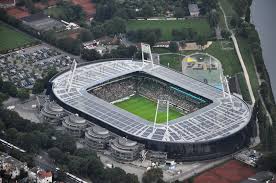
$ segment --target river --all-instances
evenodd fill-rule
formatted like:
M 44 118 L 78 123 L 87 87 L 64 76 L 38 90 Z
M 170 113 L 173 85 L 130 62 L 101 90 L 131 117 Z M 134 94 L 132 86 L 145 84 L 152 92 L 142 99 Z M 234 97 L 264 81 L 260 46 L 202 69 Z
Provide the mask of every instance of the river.
M 255 25 L 260 37 L 263 54 L 264 61 L 270 77 L 272 88 L 275 98 L 276 96 L 276 0 L 253 0 L 253 2 L 251 8 L 251 22 Z

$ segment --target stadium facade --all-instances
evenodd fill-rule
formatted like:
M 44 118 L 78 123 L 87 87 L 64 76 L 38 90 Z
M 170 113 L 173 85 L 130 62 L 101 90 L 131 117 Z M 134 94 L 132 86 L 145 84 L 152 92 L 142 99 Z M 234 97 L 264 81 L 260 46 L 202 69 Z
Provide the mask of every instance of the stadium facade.
M 165 67 L 159 65 L 126 59 L 118 60 L 102 60 L 98 62 L 81 64 L 73 70 L 69 69 L 62 72 L 51 79 L 48 90 L 52 97 L 57 103 L 70 112 L 75 113 L 93 123 L 109 130 L 113 133 L 145 145 L 146 149 L 153 151 L 166 152 L 168 157 L 180 161 L 186 161 L 203 160 L 221 157 L 235 152 L 249 144 L 252 136 L 253 127 L 255 123 L 252 119 L 252 110 L 250 106 L 239 97 L 225 93 L 221 90 Z M 159 79 L 167 83 L 171 83 L 172 87 L 189 91 L 189 95 L 193 98 L 205 99 L 210 102 L 205 106 L 195 111 L 176 119 L 172 120 L 166 125 L 152 123 L 135 115 L 117 107 L 109 102 L 90 94 L 88 90 L 96 86 L 115 79 L 128 75 L 133 73 L 139 73 L 146 74 Z

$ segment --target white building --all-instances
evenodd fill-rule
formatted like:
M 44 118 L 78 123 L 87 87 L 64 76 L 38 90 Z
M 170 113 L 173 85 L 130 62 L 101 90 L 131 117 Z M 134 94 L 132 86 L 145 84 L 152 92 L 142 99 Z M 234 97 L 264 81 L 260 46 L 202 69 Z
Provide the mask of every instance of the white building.
M 200 13 L 199 9 L 197 4 L 189 4 L 188 7 L 190 14 L 190 16 L 194 17 L 198 17 Z
M 20 175 L 21 171 L 21 170 L 28 171 L 28 169 L 27 164 L 20 161 L 8 155 L 4 154 L 3 153 L 0 157 L 0 170 L 3 170 L 5 173 L 6 174 L 11 176 L 11 179 L 15 179 L 16 177 Z

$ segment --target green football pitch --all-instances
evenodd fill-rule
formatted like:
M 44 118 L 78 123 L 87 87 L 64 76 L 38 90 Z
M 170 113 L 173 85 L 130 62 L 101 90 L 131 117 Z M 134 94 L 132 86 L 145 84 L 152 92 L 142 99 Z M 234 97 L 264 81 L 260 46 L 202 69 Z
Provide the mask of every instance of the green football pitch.
M 123 109 L 136 115 L 149 121 L 154 122 L 155 115 L 156 109 L 156 105 L 158 105 L 154 102 L 141 96 L 134 96 L 129 99 L 121 102 L 120 102 L 113 104 Z M 160 124 L 163 123 L 165 123 L 167 118 L 166 113 L 167 112 L 161 112 L 159 111 L 157 116 L 157 120 L 156 122 Z M 182 116 L 184 115 L 175 110 L 170 108 L 169 113 L 169 120 L 172 120 Z
M 10 49 L 12 49 L 20 47 L 33 42 L 34 40 L 30 37 L 20 32 L 15 31 L 4 25 L 3 26 L 0 22 L 0 52 L 4 52 Z

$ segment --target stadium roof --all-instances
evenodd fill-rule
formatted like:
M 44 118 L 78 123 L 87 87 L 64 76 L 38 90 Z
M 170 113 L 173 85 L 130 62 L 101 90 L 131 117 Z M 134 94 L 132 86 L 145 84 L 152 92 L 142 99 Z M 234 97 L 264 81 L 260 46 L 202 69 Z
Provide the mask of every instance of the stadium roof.
M 233 103 L 231 103 L 229 97 L 224 98 L 221 90 L 196 80 L 188 76 L 176 72 L 172 70 L 156 64 L 153 68 L 149 64 L 142 68 L 142 62 L 127 60 L 116 60 L 97 63 L 93 63 L 87 64 L 77 67 L 70 92 L 66 91 L 66 84 L 70 74 L 69 71 L 64 72 L 55 77 L 52 81 L 54 85 L 52 89 L 54 94 L 61 102 L 97 119 L 130 135 L 145 139 L 168 142 L 181 143 L 200 143 L 214 140 L 226 137 L 241 130 L 249 123 L 251 116 L 251 109 L 242 99 L 232 95 Z M 137 71 L 142 71 L 197 94 L 214 101 L 210 105 L 182 117 L 170 121 L 167 133 L 164 124 L 158 124 L 153 129 L 153 123 L 132 114 L 88 93 L 87 89 L 111 79 Z

